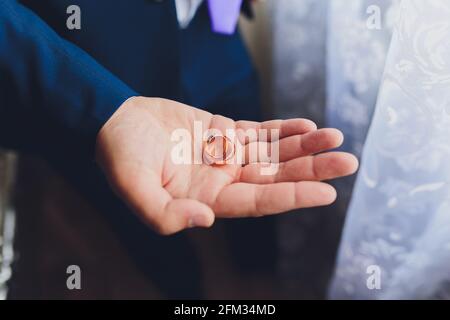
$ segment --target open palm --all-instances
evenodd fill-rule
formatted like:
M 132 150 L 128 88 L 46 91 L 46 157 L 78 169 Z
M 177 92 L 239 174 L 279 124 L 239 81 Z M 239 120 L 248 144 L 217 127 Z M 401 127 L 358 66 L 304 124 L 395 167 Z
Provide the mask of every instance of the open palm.
M 336 199 L 336 193 L 332 186 L 319 182 L 355 173 L 358 165 L 356 158 L 350 154 L 338 152 L 323 152 L 341 146 L 343 139 L 342 134 L 334 129 L 317 130 L 316 125 L 306 119 L 278 120 L 261 123 L 233 120 L 168 100 L 137 97 L 125 102 L 102 129 L 97 140 L 97 159 L 114 189 L 141 217 L 162 234 L 171 234 L 189 227 L 210 227 L 216 218 L 255 217 L 284 212 L 299 208 L 319 206 L 331 204 Z M 279 165 L 276 175 L 261 175 L 261 168 L 268 165 L 257 161 L 251 163 L 214 166 L 203 164 L 175 164 L 171 156 L 175 143 L 170 140 L 174 130 L 184 129 L 194 135 L 194 121 L 201 122 L 204 130 L 213 128 L 225 133 L 227 129 L 242 130 L 279 129 L 279 141 L 271 141 L 279 145 Z M 244 156 L 256 147 L 272 143 L 240 137 L 238 141 L 243 146 Z

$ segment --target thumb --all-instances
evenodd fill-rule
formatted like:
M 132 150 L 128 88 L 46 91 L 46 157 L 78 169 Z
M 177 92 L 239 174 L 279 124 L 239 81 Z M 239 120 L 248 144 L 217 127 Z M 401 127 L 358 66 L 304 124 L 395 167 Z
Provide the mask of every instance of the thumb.
M 205 204 L 196 200 L 188 199 L 173 199 L 171 195 L 162 187 L 158 179 L 152 179 L 147 175 L 142 175 L 137 179 L 128 180 L 128 183 L 119 186 L 119 192 L 132 209 L 139 214 L 141 218 L 151 225 L 157 232 L 163 235 L 170 235 L 188 228 L 199 227 L 209 228 L 214 224 L 215 215 L 212 209 Z M 132 185 L 129 185 L 129 181 L 133 181 Z
M 149 220 L 153 221 L 152 224 L 159 234 L 168 235 L 184 230 L 186 228 L 201 227 L 207 228 L 213 225 L 215 217 L 214 213 L 209 206 L 196 200 L 186 199 L 173 199 L 166 203 L 164 209 L 158 212 L 148 212 L 150 215 Z

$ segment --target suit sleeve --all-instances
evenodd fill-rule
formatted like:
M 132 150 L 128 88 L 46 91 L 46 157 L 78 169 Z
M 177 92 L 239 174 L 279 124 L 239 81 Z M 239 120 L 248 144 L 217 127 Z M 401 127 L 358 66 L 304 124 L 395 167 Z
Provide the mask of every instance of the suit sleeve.
M 23 147 L 33 147 L 29 144 L 41 144 L 41 147 L 57 148 L 59 143 L 63 143 L 58 135 L 86 145 L 86 150 L 91 157 L 97 133 L 118 107 L 128 98 L 137 94 L 98 63 L 84 51 L 60 37 L 34 13 L 14 0 L 0 0 L 0 145 L 13 147 L 17 144 Z M 45 137 L 46 142 L 38 141 L 38 137 Z

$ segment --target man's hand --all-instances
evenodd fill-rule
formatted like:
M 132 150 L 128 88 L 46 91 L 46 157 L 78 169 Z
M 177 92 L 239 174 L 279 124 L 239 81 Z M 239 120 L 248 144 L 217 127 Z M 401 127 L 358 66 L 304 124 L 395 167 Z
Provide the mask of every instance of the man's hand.
M 312 121 L 301 119 L 279 120 L 260 123 L 244 121 L 235 121 L 169 100 L 137 97 L 126 101 L 103 127 L 97 138 L 97 160 L 107 177 L 112 187 L 129 205 L 136 212 L 158 232 L 167 235 L 192 227 L 210 227 L 216 218 L 256 217 L 284 212 L 294 209 L 327 205 L 335 201 L 336 193 L 333 187 L 322 181 L 352 174 L 358 169 L 357 159 L 350 154 L 338 152 L 323 152 L 340 146 L 343 141 L 342 133 L 334 129 L 318 129 Z M 224 133 L 228 129 L 279 129 L 279 169 L 277 174 L 269 176 L 261 175 L 261 163 L 233 164 L 214 166 L 203 164 L 182 165 L 173 163 L 171 153 L 175 143 L 171 141 L 172 132 L 177 129 L 186 129 L 193 134 L 194 121 L 200 121 L 204 129 L 215 128 Z M 242 144 L 247 152 L 253 144 L 271 143 L 246 139 Z

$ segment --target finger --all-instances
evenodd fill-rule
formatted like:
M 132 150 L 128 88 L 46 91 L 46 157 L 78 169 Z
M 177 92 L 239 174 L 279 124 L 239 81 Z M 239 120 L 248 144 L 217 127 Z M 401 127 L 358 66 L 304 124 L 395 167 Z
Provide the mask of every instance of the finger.
M 157 179 L 151 179 L 147 176 L 140 175 L 119 184 L 120 189 L 120 193 L 134 211 L 136 212 L 159 233 L 163 235 L 168 235 L 176 233 L 187 228 L 198 227 L 210 227 L 214 221 L 214 213 L 210 207 L 196 200 L 184 199 L 173 199 L 167 191 L 158 183 Z
M 299 182 L 295 183 L 282 183 L 263 185 L 240 183 L 231 184 L 223 189 L 218 196 L 214 208 L 217 217 L 227 218 L 246 217 L 255 217 L 280 213 L 300 208 L 314 207 L 328 205 L 334 202 L 336 198 L 336 192 L 334 188 L 327 184 L 319 182 Z
M 297 135 L 284 138 L 277 142 L 255 142 L 247 144 L 244 151 L 245 157 L 243 163 L 247 164 L 257 162 L 284 162 L 300 157 L 314 154 L 336 148 L 342 145 L 344 138 L 342 133 L 336 129 L 322 129 L 314 131 L 301 135 Z M 279 152 L 275 152 L 277 147 Z
M 251 142 L 255 142 L 259 140 L 268 141 L 272 141 L 271 130 L 278 130 L 279 135 L 278 139 L 295 135 L 304 134 L 311 131 L 317 130 L 316 124 L 310 120 L 306 119 L 290 119 L 288 120 L 275 120 L 263 122 L 241 121 L 236 121 L 236 127 L 238 134 L 239 141 L 243 144 L 246 144 Z M 257 133 L 255 135 L 247 134 L 248 130 L 252 130 Z M 263 136 L 262 140 L 260 136 L 261 133 L 266 133 L 268 134 Z
M 262 174 L 264 168 L 267 168 L 269 164 L 256 163 L 247 165 L 241 169 L 240 182 L 248 183 L 265 184 L 285 182 L 310 181 L 320 181 L 329 180 L 350 175 L 355 173 L 358 167 L 358 161 L 356 157 L 348 153 L 338 152 L 331 152 L 312 156 L 302 157 L 279 164 L 279 167 L 274 171 L 272 175 L 266 175 Z

